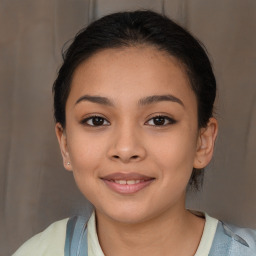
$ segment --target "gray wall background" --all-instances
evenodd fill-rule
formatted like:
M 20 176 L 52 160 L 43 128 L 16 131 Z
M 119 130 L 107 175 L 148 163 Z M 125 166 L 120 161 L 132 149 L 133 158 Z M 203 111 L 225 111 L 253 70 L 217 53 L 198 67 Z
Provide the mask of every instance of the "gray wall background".
M 218 83 L 218 98 L 216 104 L 216 115 L 221 125 L 213 161 L 206 171 L 204 187 L 200 193 L 188 195 L 188 207 L 206 211 L 213 216 L 243 226 L 256 227 L 256 90 L 256 0 L 250 0 L 128 0 L 0 0 L 0 204 L 0 256 L 10 255 L 23 242 L 46 227 L 54 221 L 78 213 L 89 214 L 90 206 L 77 190 L 71 174 L 64 170 L 54 132 L 54 124 L 52 116 L 52 102 L 51 87 L 61 60 L 60 50 L 65 42 L 73 37 L 76 32 L 90 21 L 114 11 L 148 8 L 166 14 L 186 27 L 204 43 L 210 53 Z

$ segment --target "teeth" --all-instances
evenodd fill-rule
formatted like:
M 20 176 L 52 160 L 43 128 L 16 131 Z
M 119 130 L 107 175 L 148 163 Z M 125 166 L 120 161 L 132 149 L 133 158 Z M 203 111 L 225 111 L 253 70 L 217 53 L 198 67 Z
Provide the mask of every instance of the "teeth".
M 130 185 L 137 184 L 144 181 L 145 180 L 114 180 L 114 182 L 122 185 L 126 184 Z
M 129 185 L 135 184 L 137 182 L 134 180 L 128 180 L 127 183 Z
M 127 184 L 126 180 L 115 180 L 114 182 L 122 185 Z

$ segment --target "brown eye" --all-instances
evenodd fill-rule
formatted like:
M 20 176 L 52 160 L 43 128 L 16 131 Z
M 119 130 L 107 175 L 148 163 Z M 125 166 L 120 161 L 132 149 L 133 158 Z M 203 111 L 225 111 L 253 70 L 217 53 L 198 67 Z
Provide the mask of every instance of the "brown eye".
M 177 122 L 173 119 L 169 117 L 166 116 L 162 116 L 160 115 L 152 118 L 148 121 L 147 120 L 147 124 L 154 126 L 163 126 L 173 124 Z
M 104 118 L 100 116 L 92 116 L 90 117 L 85 119 L 80 123 L 90 126 L 102 126 L 109 125 L 109 122 Z
M 166 120 L 164 117 L 160 116 L 155 118 L 154 117 L 153 121 L 155 125 L 164 125 Z

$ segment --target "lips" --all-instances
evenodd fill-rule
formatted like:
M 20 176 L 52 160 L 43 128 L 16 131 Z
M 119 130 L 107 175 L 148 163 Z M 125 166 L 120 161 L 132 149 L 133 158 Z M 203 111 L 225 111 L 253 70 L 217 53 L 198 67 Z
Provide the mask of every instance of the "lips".
M 155 179 L 155 178 L 136 173 L 115 173 L 108 175 L 101 178 L 106 185 L 112 190 L 118 193 L 125 194 L 132 194 L 137 192 L 145 188 L 151 184 Z

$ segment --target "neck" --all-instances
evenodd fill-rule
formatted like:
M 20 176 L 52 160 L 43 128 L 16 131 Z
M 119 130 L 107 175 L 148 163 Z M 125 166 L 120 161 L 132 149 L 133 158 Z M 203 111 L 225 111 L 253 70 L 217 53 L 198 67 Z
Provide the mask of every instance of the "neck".
M 185 209 L 184 205 L 171 210 L 165 211 L 156 217 L 147 220 L 139 223 L 123 223 L 117 222 L 96 211 L 97 226 L 97 230 L 100 244 L 103 251 L 106 256 L 114 256 L 119 255 L 126 256 L 149 255 L 147 256 L 164 255 L 172 256 L 170 255 L 194 255 L 200 242 L 204 226 L 204 220 L 194 215 Z

